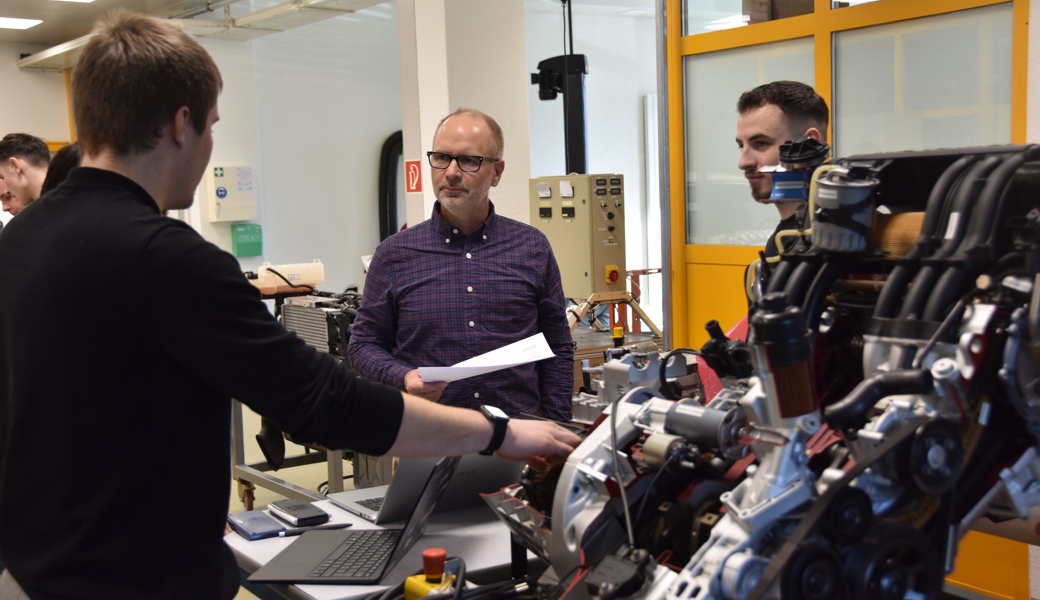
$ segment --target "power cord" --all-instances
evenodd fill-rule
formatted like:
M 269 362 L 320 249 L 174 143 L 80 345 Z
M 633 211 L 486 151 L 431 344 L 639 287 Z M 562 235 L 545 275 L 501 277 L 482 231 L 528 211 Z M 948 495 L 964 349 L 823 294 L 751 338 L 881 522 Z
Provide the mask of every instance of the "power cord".
M 313 286 L 302 284 L 295 284 L 293 283 L 283 275 L 276 270 L 269 267 L 267 267 L 268 272 L 273 274 L 283 280 L 289 287 L 296 288 L 305 288 L 309 290 L 314 291 L 316 288 Z
M 672 461 L 676 458 L 676 454 L 671 454 L 665 461 L 660 468 L 654 475 L 649 486 L 647 487 L 636 513 L 636 523 L 640 522 L 647 504 L 648 499 L 652 494 L 658 481 L 667 468 L 668 469 Z
M 612 461 L 614 468 L 614 474 L 620 494 L 625 520 L 626 530 L 630 546 L 635 548 L 635 542 L 630 511 L 627 500 L 627 496 L 621 475 L 619 454 L 616 433 L 616 418 L 619 406 L 620 398 L 613 401 L 610 422 L 611 445 L 613 454 Z
M 702 357 L 701 352 L 688 348 L 678 348 L 667 352 L 661 357 L 659 367 L 658 380 L 660 384 L 660 392 L 667 398 L 673 400 L 679 400 L 682 396 L 682 386 L 677 382 L 669 382 L 667 379 L 667 368 L 675 356 L 686 355 L 697 357 Z

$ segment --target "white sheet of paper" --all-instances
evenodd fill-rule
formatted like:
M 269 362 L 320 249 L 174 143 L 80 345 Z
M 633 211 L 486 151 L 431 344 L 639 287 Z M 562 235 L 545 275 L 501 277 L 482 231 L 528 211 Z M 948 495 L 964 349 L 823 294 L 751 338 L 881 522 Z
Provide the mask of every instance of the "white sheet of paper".
M 439 381 L 450 382 L 548 358 L 554 355 L 541 332 L 530 337 L 448 367 L 419 367 L 420 374 L 424 382 L 434 382 Z

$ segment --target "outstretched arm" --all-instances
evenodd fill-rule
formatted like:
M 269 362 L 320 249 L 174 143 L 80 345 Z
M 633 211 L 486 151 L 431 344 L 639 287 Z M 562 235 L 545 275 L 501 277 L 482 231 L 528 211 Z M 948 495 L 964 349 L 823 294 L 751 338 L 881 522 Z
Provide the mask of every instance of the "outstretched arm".
M 396 441 L 388 453 L 395 456 L 419 456 L 458 455 L 479 452 L 489 445 L 492 435 L 492 425 L 481 413 L 475 410 L 444 406 L 404 393 L 404 415 Z M 508 460 L 531 460 L 537 457 L 566 456 L 582 441 L 578 436 L 555 423 L 543 421 L 512 419 L 509 423 L 505 440 L 497 455 Z

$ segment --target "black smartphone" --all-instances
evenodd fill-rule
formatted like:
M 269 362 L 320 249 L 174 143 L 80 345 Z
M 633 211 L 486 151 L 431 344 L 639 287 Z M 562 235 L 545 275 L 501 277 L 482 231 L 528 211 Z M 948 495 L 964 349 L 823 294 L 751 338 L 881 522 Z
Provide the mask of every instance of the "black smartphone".
M 248 540 L 255 540 L 280 536 L 285 530 L 284 525 L 261 509 L 228 514 L 228 521 L 234 530 Z
M 302 527 L 323 524 L 329 520 L 330 515 L 311 503 L 300 499 L 285 499 L 272 502 L 267 506 L 271 514 L 292 525 Z

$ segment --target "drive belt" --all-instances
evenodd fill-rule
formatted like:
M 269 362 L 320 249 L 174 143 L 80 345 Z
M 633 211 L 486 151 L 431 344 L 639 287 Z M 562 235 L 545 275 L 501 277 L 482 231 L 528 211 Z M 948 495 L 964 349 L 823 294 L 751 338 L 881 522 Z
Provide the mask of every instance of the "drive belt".
M 803 516 L 799 524 L 786 539 L 779 549 L 771 558 L 748 596 L 746 600 L 759 600 L 802 542 L 815 526 L 837 494 L 848 485 L 867 468 L 882 458 L 915 432 L 918 427 L 931 419 L 926 416 L 919 416 L 910 420 L 900 429 L 893 433 L 886 434 L 886 440 L 873 451 L 861 460 L 856 460 L 855 465 L 832 483 Z

